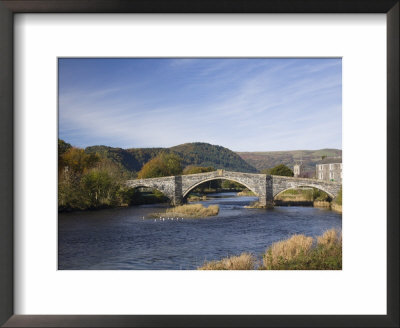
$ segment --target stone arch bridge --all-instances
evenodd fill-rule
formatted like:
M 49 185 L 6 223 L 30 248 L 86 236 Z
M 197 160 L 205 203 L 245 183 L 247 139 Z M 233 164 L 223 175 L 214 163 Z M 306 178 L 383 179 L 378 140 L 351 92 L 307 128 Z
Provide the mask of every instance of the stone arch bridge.
M 140 187 L 147 187 L 157 189 L 170 199 L 172 204 L 177 205 L 182 204 L 185 198 L 192 189 L 205 182 L 219 179 L 235 181 L 243 185 L 256 194 L 259 198 L 260 205 L 267 207 L 273 207 L 274 197 L 286 190 L 301 187 L 311 187 L 319 189 L 325 192 L 334 199 L 336 197 L 341 187 L 341 183 L 323 181 L 314 179 L 286 177 L 263 174 L 258 174 L 234 172 L 222 170 L 217 170 L 212 172 L 187 175 L 131 180 L 126 181 L 126 185 L 133 188 Z

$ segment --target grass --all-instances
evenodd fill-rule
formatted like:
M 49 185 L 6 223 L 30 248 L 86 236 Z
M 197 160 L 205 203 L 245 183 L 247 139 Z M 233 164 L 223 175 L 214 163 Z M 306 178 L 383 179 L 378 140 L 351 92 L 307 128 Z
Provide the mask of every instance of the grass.
M 202 270 L 254 270 L 256 267 L 256 258 L 251 254 L 247 253 L 243 253 L 238 256 L 233 256 L 225 258 L 219 261 L 215 261 L 207 262 L 202 266 L 197 269 Z
M 255 194 L 251 191 L 246 189 L 242 191 L 237 193 L 237 196 L 255 196 Z
M 165 216 L 176 218 L 198 218 L 218 215 L 219 211 L 219 205 L 212 205 L 205 207 L 201 204 L 188 204 L 179 206 L 169 208 L 163 213 L 156 213 L 150 216 L 154 217 Z
M 289 189 L 279 194 L 276 198 L 276 200 L 289 201 L 312 201 L 313 199 L 313 190 L 311 189 Z
M 341 234 L 337 231 L 332 229 L 327 231 L 321 236 L 317 237 L 316 244 L 311 237 L 306 237 L 303 235 L 296 235 L 286 240 L 274 244 L 268 249 L 264 255 L 264 268 L 268 270 L 342 270 L 342 239 Z
M 248 253 L 243 253 L 239 256 L 234 256 L 225 258 L 219 261 L 213 261 L 204 263 L 198 270 L 253 270 L 257 269 L 266 270 L 342 270 L 342 238 L 341 233 L 334 229 L 326 231 L 323 235 L 319 236 L 315 239 L 302 235 L 295 235 L 285 240 L 274 243 L 264 252 L 262 264 L 257 267 L 257 258 Z
M 264 264 L 265 268 L 272 268 L 282 262 L 290 261 L 302 255 L 306 255 L 309 253 L 313 243 L 313 238 L 302 235 L 295 235 L 290 238 L 286 240 L 277 242 L 272 245 L 266 252 L 266 254 L 264 257 Z
M 325 232 L 322 236 L 318 236 L 317 239 L 317 244 L 321 246 L 328 247 L 333 247 L 336 245 L 342 244 L 342 237 L 337 230 L 333 229 L 330 229 Z

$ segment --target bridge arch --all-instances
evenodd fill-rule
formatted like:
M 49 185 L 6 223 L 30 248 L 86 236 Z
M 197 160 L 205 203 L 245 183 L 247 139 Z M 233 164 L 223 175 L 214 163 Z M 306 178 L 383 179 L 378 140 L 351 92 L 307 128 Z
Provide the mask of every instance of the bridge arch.
M 294 189 L 298 189 L 304 187 L 310 188 L 314 188 L 322 191 L 326 193 L 330 197 L 331 197 L 333 200 L 336 196 L 331 193 L 331 192 L 320 186 L 313 185 L 309 184 L 300 184 L 302 185 L 295 186 L 291 186 L 285 189 L 279 190 L 274 193 L 273 196 L 274 199 L 282 193 L 288 190 Z
M 150 184 L 147 185 L 143 184 L 137 184 L 139 185 L 129 186 L 129 188 L 133 189 L 146 188 L 154 190 L 158 190 L 156 191 L 163 193 L 164 195 L 165 196 L 169 198 L 167 194 L 160 188 Z
M 161 195 L 166 198 L 165 202 L 171 202 L 171 204 L 174 200 L 172 196 L 164 191 L 162 188 L 155 186 L 151 184 L 146 184 L 142 183 L 132 186 L 127 186 L 132 189 L 147 188 L 152 190 L 153 194 L 155 194 L 154 191 L 157 191 L 163 194 Z M 139 196 L 142 197 L 143 195 Z M 158 197 L 157 195 L 156 197 Z
M 333 199 L 336 197 L 341 187 L 341 184 L 331 182 L 311 179 L 276 176 L 272 176 L 273 180 L 272 193 L 272 197 L 275 198 L 279 194 L 287 190 L 291 189 L 295 189 L 301 187 L 308 187 L 315 188 L 322 191 L 326 193 Z
M 175 192 L 175 177 L 163 177 L 159 178 L 140 179 L 134 180 L 129 180 L 126 182 L 126 186 L 132 188 L 138 188 L 142 187 L 155 189 L 163 193 L 165 197 L 167 197 L 171 202 L 175 202 L 176 197 Z
M 256 196 L 260 197 L 254 188 L 250 187 L 250 186 L 239 179 L 235 179 L 230 177 L 229 178 L 225 177 L 210 177 L 212 178 L 207 178 L 201 181 L 197 182 L 189 187 L 184 191 L 182 193 L 184 199 L 190 192 L 191 191 L 200 185 L 206 182 L 218 180 L 225 180 L 232 181 L 238 183 L 242 185 L 253 192 Z

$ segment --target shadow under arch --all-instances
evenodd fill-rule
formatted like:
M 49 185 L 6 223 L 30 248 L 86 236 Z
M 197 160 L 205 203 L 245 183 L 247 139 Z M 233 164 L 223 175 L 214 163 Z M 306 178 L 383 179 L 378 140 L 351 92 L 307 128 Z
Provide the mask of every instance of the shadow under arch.
M 235 182 L 242 185 L 251 191 L 258 197 L 260 197 L 260 196 L 254 189 L 238 179 L 229 178 L 221 177 L 211 177 L 213 178 L 208 178 L 194 184 L 189 187 L 184 191 L 182 193 L 182 198 L 185 199 L 186 199 L 187 195 L 194 189 L 204 183 L 211 181 L 223 180 Z
M 139 184 L 141 185 L 130 186 L 129 185 L 128 190 L 132 190 L 139 193 L 141 198 L 146 197 L 142 194 L 147 194 L 151 192 L 152 193 L 160 199 L 158 200 L 164 200 L 170 202 L 172 201 L 171 197 L 166 193 L 162 189 L 150 184 L 146 185 L 147 184 Z M 139 190 L 142 188 L 148 189 L 148 191 Z M 156 194 L 159 193 L 158 195 Z

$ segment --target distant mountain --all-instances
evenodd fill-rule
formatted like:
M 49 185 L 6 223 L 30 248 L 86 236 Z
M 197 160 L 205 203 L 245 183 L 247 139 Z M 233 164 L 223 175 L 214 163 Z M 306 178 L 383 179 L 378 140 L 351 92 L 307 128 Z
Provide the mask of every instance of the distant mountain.
M 124 170 L 131 172 L 139 172 L 142 166 L 161 152 L 171 152 L 177 154 L 182 160 L 182 167 L 190 165 L 203 166 L 211 166 L 217 169 L 223 169 L 241 172 L 258 172 L 255 168 L 249 164 L 233 151 L 223 147 L 204 143 L 197 142 L 178 145 L 170 148 L 134 148 L 128 149 L 116 148 L 105 146 L 92 146 L 85 149 L 86 153 L 97 153 L 103 157 L 109 158 Z
M 315 172 L 315 164 L 321 160 L 322 156 L 332 157 L 341 156 L 342 154 L 342 150 L 336 149 L 322 149 L 318 150 L 307 150 L 285 151 L 259 152 L 237 152 L 238 155 L 253 167 L 260 171 L 271 168 L 279 164 L 284 164 L 293 169 L 294 164 L 302 159 L 305 171 Z

